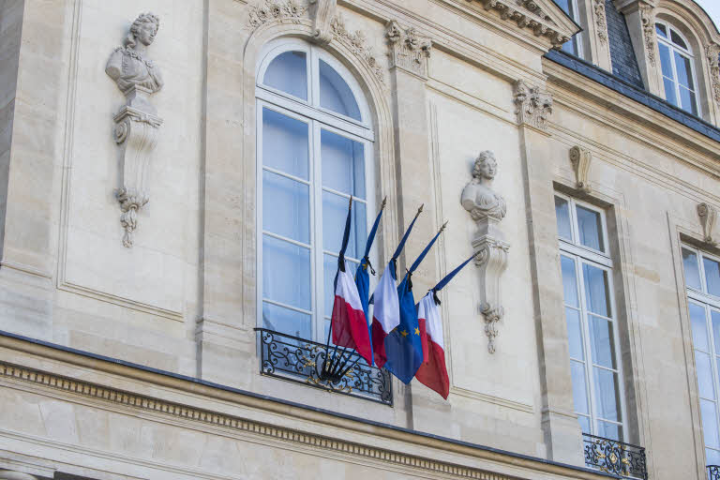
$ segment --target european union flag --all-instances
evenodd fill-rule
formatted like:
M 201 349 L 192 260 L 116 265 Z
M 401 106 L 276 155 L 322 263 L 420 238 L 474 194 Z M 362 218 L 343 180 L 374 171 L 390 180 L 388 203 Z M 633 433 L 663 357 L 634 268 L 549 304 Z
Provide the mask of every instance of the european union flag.
M 387 361 L 384 366 L 389 371 L 406 384 L 410 383 L 423 361 L 423 352 L 418 320 L 410 278 L 407 274 L 398 288 L 400 312 L 400 323 L 388 336 L 385 340 L 385 346 Z

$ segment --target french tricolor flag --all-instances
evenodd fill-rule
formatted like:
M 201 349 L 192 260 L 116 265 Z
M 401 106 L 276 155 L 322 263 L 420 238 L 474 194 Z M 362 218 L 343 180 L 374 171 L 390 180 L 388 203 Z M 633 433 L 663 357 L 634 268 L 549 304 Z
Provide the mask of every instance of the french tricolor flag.
M 383 273 L 374 293 L 374 307 L 372 327 L 372 343 L 375 362 L 378 368 L 382 368 L 385 364 L 387 360 L 385 346 L 385 339 L 393 329 L 397 327 L 400 323 L 399 300 L 397 289 L 395 283 L 394 264 L 391 260 Z
M 431 291 L 418 303 L 418 317 L 424 356 L 424 361 L 416 373 L 416 377 L 420 382 L 447 399 L 450 385 L 445 360 L 443 331 L 439 308 L 435 300 L 435 293 Z
M 346 264 L 345 268 L 338 271 L 335 288 L 335 295 L 332 316 L 332 335 L 333 343 L 341 347 L 353 348 L 367 361 L 368 365 L 372 365 L 372 353 L 368 325 L 355 281 Z

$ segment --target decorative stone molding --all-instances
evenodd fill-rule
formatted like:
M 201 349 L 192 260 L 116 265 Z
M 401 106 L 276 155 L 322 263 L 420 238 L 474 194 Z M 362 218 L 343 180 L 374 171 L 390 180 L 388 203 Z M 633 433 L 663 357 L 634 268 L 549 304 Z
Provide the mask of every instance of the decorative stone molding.
M 607 44 L 608 40 L 608 29 L 606 13 L 605 6 L 605 0 L 593 0 L 593 4 L 595 16 L 596 27 L 597 35 L 601 43 Z
M 655 32 L 655 17 L 654 8 L 649 5 L 641 5 L 639 9 L 643 32 L 643 37 L 648 60 L 651 64 L 655 65 L 656 61 L 656 49 L 657 51 Z
M 281 442 L 293 448 L 302 447 L 324 450 L 344 455 L 351 455 L 377 462 L 385 462 L 393 465 L 417 469 L 430 478 L 449 475 L 459 478 L 466 478 L 480 480 L 518 480 L 515 477 L 448 462 L 440 461 L 379 447 L 297 430 L 230 415 L 224 413 L 198 408 L 71 378 L 11 364 L 0 361 L 0 377 L 7 381 L 25 383 L 41 388 L 50 388 L 87 399 L 136 409 L 150 415 L 160 415 L 225 429 L 234 432 L 250 433 L 259 437 Z M 13 480 L 35 480 L 31 477 L 9 477 Z
M 558 48 L 571 39 L 566 35 L 562 34 L 559 30 L 557 24 L 543 11 L 535 0 L 479 0 L 484 6 L 485 10 L 494 10 L 498 12 L 503 20 L 510 21 L 514 21 L 520 28 L 527 28 L 533 31 L 534 35 L 539 37 L 543 36 L 549 38 L 554 48 Z
M 35 476 L 25 473 L 7 470 L 0 470 L 0 480 L 39 480 Z
M 717 238 L 715 234 L 715 227 L 717 222 L 718 214 L 717 209 L 707 203 L 704 202 L 697 205 L 697 211 L 703 231 L 703 240 L 707 243 L 713 245 L 717 245 Z
M 480 274 L 480 284 L 482 301 L 480 311 L 485 321 L 485 331 L 489 340 L 488 349 L 491 354 L 496 352 L 497 323 L 504 317 L 504 309 L 500 303 L 500 280 L 507 266 L 507 258 L 510 245 L 505 240 L 504 234 L 499 228 L 499 224 L 506 214 L 507 209 L 505 199 L 491 188 L 497 169 L 497 162 L 492 151 L 484 151 L 476 158 L 472 174 L 473 178 L 464 188 L 461 197 L 461 203 L 479 227 L 472 241 L 473 249 L 479 252 L 475 262 Z
M 317 43 L 324 44 L 329 44 L 332 40 L 333 36 L 332 27 L 332 20 L 336 17 L 337 4 L 337 0 L 310 0 L 310 14 L 313 21 L 313 26 L 314 38 Z
M 307 7 L 299 4 L 296 0 L 262 0 L 257 4 L 253 5 L 250 9 L 249 20 L 249 25 L 253 30 L 272 20 L 288 20 L 294 23 L 299 23 L 306 11 Z
M 360 30 L 352 32 L 347 28 L 345 19 L 341 14 L 337 14 L 331 21 L 332 32 L 339 41 L 343 43 L 359 58 L 363 61 L 376 77 L 380 83 L 384 85 L 385 81 L 384 74 L 378 63 L 374 52 L 366 44 L 366 38 L 364 32 Z
M 570 149 L 569 156 L 575 175 L 576 181 L 576 188 L 583 191 L 588 192 L 590 191 L 588 176 L 590 165 L 592 158 L 592 152 L 580 146 L 575 146 Z
M 390 68 L 398 67 L 416 74 L 424 78 L 428 77 L 428 59 L 430 56 L 432 48 L 432 42 L 429 38 L 419 35 L 414 27 L 403 29 L 396 21 L 392 20 L 386 25 L 386 36 L 390 52 Z
M 149 200 L 147 181 L 148 167 L 157 139 L 158 130 L 163 121 L 157 114 L 155 108 L 149 101 L 150 95 L 160 90 L 164 84 L 159 69 L 145 55 L 147 48 L 153 41 L 159 27 L 159 17 L 148 13 L 139 16 L 133 23 L 122 47 L 117 48 L 111 55 L 106 66 L 106 72 L 116 83 L 126 98 L 126 103 L 115 116 L 115 139 L 120 148 L 120 185 L 115 194 L 122 212 L 120 221 L 124 230 L 123 245 L 128 248 L 132 247 L 134 231 L 137 227 L 137 213 Z
M 547 126 L 547 121 L 553 111 L 553 98 L 551 94 L 544 92 L 538 87 L 528 87 L 523 79 L 516 81 L 513 87 L 514 102 L 516 106 L 516 112 L 519 124 L 529 124 L 544 130 Z
M 720 54 L 720 45 L 716 44 L 707 44 L 705 48 L 706 57 L 709 63 L 711 80 L 712 82 L 713 96 L 716 102 L 720 105 L 720 62 L 719 58 Z

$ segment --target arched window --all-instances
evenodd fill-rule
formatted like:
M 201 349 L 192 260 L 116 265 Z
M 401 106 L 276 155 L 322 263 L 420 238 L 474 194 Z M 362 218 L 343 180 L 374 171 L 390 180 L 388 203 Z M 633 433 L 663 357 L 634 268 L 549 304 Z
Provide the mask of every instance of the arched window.
M 334 298 L 333 283 L 349 199 L 353 195 L 353 223 L 346 259 L 356 266 L 363 252 L 374 207 L 373 168 L 373 134 L 369 110 L 358 83 L 342 64 L 322 49 L 301 41 L 285 39 L 268 45 L 258 69 L 256 87 L 257 109 L 257 177 L 258 317 L 260 326 L 306 339 L 325 340 Z
M 688 41 L 677 29 L 666 23 L 656 22 L 656 28 L 666 100 L 672 104 L 695 115 L 699 113 L 697 79 L 695 75 L 693 54 Z

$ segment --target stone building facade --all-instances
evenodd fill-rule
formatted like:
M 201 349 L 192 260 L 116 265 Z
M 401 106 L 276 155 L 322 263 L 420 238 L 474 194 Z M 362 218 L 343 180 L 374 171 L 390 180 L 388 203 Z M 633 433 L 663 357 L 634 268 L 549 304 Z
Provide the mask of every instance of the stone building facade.
M 1 0 L 0 13 L 0 479 L 345 479 L 472 478 L 484 480 L 642 478 L 665 480 L 706 478 L 720 462 L 720 226 L 720 32 L 694 0 L 330 0 Z M 445 221 L 448 227 L 413 277 L 416 300 L 473 252 L 477 259 L 439 293 L 450 393 L 447 401 L 415 380 L 408 385 L 360 362 L 334 383 L 318 376 L 319 365 L 332 354 L 324 346 L 339 238 L 349 196 L 356 198 L 349 260 L 358 261 L 375 214 L 388 198 L 370 259 L 376 282 L 420 205 L 425 205 L 397 267 L 403 273 Z

